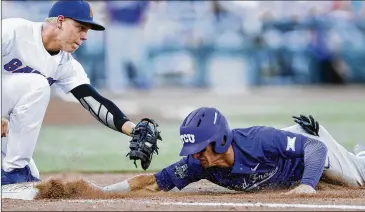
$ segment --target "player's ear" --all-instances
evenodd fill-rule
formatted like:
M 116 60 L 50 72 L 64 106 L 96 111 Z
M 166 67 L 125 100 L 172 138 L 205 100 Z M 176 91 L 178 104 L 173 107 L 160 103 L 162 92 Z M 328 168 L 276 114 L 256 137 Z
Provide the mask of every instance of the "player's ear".
M 60 28 L 61 28 L 64 21 L 65 21 L 65 17 L 61 15 L 60 14 L 57 18 L 57 27 Z

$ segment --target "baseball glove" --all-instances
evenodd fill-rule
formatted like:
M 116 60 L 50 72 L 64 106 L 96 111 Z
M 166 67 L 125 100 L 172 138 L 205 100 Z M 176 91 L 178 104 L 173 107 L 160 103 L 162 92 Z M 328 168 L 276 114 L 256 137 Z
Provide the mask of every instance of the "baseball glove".
M 300 117 L 292 116 L 294 118 L 294 122 L 295 122 L 301 126 L 307 133 L 315 136 L 319 136 L 319 123 L 316 121 L 314 119 L 310 114 L 309 117 L 309 118 L 303 115 L 300 115 Z
M 158 124 L 154 120 L 147 118 L 143 118 L 136 126 L 133 131 L 132 135 L 132 139 L 130 142 L 130 152 L 125 156 L 129 156 L 130 160 L 134 160 L 134 163 L 137 169 L 136 160 L 141 160 L 141 165 L 144 170 L 148 169 L 152 160 L 153 153 L 158 154 L 157 140 L 162 140 L 160 135 L 160 131 L 158 131 Z

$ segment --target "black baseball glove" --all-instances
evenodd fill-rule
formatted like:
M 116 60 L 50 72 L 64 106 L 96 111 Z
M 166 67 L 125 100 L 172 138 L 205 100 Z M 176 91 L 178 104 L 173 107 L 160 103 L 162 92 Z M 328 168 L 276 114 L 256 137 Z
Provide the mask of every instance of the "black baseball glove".
M 316 121 L 314 119 L 310 114 L 309 117 L 303 116 L 305 115 L 300 115 L 300 117 L 292 116 L 294 118 L 294 122 L 295 122 L 298 124 L 308 133 L 315 136 L 319 136 L 319 123 Z
M 162 140 L 160 133 L 157 128 L 158 128 L 158 124 L 154 120 L 147 118 L 143 118 L 136 126 L 133 131 L 132 135 L 132 139 L 130 142 L 130 152 L 125 156 L 129 156 L 130 159 L 133 160 L 136 167 L 137 168 L 136 160 L 141 160 L 141 165 L 144 170 L 148 169 L 150 165 L 152 158 L 153 153 L 158 154 L 157 140 Z

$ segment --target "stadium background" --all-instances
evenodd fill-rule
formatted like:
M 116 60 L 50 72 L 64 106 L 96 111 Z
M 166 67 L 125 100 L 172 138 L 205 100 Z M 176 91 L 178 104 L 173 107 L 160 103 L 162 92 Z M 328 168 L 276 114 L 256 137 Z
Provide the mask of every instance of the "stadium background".
M 365 143 L 365 30 L 364 26 L 365 4 L 360 1 L 329 1 L 265 2 L 251 1 L 247 2 L 233 1 L 153 1 L 149 2 L 111 1 L 92 1 L 94 18 L 108 27 L 105 32 L 89 32 L 88 40 L 74 55 L 84 67 L 92 82 L 100 92 L 111 99 L 135 122 L 144 117 L 154 118 L 160 125 L 164 141 L 159 143 L 160 154 L 155 156 L 149 171 L 156 171 L 178 160 L 181 143 L 179 137 L 179 125 L 184 117 L 194 108 L 202 106 L 214 106 L 226 114 L 232 127 L 247 127 L 253 125 L 270 125 L 276 127 L 283 127 L 293 124 L 291 115 L 312 114 L 350 151 L 356 143 Z M 103 126 L 92 118 L 72 96 L 60 93 L 57 87 L 53 87 L 53 94 L 39 138 L 34 157 L 41 174 L 53 172 L 141 172 L 140 166 L 136 169 L 131 161 L 125 157 L 128 151 L 128 138 Z M 43 21 L 53 1 L 2 1 L 2 18 L 20 17 L 35 21 Z

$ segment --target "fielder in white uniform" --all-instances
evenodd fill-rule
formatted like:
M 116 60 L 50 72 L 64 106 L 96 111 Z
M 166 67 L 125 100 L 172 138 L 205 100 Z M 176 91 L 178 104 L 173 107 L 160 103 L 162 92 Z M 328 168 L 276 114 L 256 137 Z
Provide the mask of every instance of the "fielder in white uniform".
M 2 121 L 9 124 L 8 132 L 2 132 L 2 184 L 11 184 L 23 182 L 39 181 L 39 172 L 33 161 L 32 157 L 48 103 L 50 98 L 50 86 L 55 83 L 66 93 L 72 93 L 80 102 L 99 122 L 112 129 L 131 136 L 135 126 L 113 102 L 103 97 L 91 86 L 88 78 L 81 64 L 72 57 L 71 53 L 78 49 L 87 38 L 88 29 L 102 31 L 104 27 L 94 22 L 92 9 L 87 2 L 79 0 L 75 1 L 58 1 L 53 4 L 48 16 L 44 22 L 34 22 L 18 18 L 4 19 L 2 22 Z

